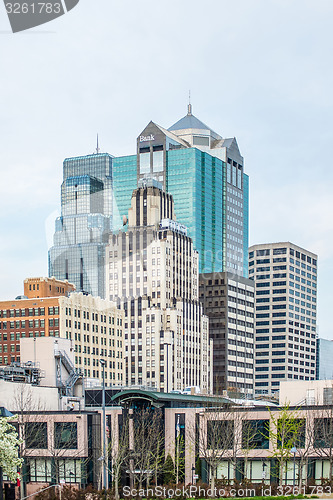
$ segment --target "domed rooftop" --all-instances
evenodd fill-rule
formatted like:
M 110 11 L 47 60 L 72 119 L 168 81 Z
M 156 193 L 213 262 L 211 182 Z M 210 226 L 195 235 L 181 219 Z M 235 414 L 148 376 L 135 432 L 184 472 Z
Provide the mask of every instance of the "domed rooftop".
M 178 130 L 191 129 L 199 129 L 210 130 L 210 128 L 192 114 L 192 106 L 190 103 L 188 107 L 188 112 L 187 114 L 168 129 L 170 131 Z
M 215 139 L 221 139 L 221 136 L 215 132 L 208 126 L 192 114 L 192 104 L 188 104 L 188 111 L 186 115 L 170 127 L 167 131 L 174 132 L 177 136 L 182 136 L 182 134 L 176 133 L 179 131 L 192 129 L 193 130 L 202 130 L 209 131 L 210 136 Z

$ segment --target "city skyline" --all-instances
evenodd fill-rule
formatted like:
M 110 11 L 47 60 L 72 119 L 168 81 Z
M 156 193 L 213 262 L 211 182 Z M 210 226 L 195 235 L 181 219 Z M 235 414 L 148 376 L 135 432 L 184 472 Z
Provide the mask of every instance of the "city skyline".
M 208 5 L 200 0 L 122 1 L 57 0 L 47 3 L 5 0 L 0 13 L 1 108 L 0 219 L 0 406 L 0 490 L 5 500 L 24 499 L 45 491 L 78 498 L 85 496 L 124 498 L 160 496 L 176 498 L 184 485 L 183 496 L 242 496 L 249 486 L 252 495 L 290 491 L 321 497 L 333 482 L 333 364 L 333 330 L 330 312 L 333 299 L 333 170 L 330 165 L 333 134 L 332 0 L 211 0 Z
M 63 158 L 94 152 L 96 133 L 99 131 L 101 150 L 116 156 L 135 153 L 135 138 L 149 120 L 169 126 L 186 112 L 188 89 L 191 88 L 193 113 L 225 137 L 236 136 L 245 160 L 245 168 L 250 177 L 250 245 L 278 241 L 291 241 L 318 254 L 318 314 L 319 336 L 333 338 L 330 323 L 331 282 L 333 278 L 332 203 L 330 192 L 332 174 L 325 159 L 317 151 L 327 152 L 332 141 L 331 121 L 332 99 L 330 91 L 333 74 L 327 62 L 332 46 L 329 25 L 333 7 L 327 2 L 266 4 L 261 1 L 240 3 L 241 8 L 216 1 L 214 20 L 209 12 L 202 12 L 199 2 L 170 3 L 170 8 L 177 5 L 177 14 L 166 27 L 159 22 L 164 8 L 147 1 L 145 15 L 137 4 L 129 12 L 120 5 L 113 5 L 103 0 L 104 19 L 82 1 L 74 12 L 52 23 L 53 34 L 40 30 L 16 36 L 2 35 L 2 61 L 7 70 L 2 97 L 3 127 L 1 210 L 1 228 L 4 235 L 2 248 L 1 299 L 20 295 L 23 278 L 47 274 L 47 250 L 50 245 L 46 238 L 45 224 L 52 237 L 55 214 L 60 212 L 59 186 L 61 181 Z M 156 65 L 154 73 L 145 74 L 139 64 L 141 52 L 152 44 L 152 57 L 158 58 L 161 50 L 178 50 L 185 33 L 194 42 L 186 63 L 179 58 L 166 65 Z M 110 33 L 108 21 L 111 17 L 127 28 L 125 39 L 116 22 Z M 221 36 L 221 18 L 237 19 L 237 24 L 222 24 L 225 36 Z M 102 71 L 108 65 L 108 78 L 96 78 L 96 71 Z M 220 52 L 225 63 L 216 69 L 216 54 Z M 170 85 L 170 74 L 173 70 L 178 76 L 177 85 Z M 0 17 L 0 29 L 7 30 L 7 19 Z M 143 78 L 134 82 L 131 75 L 138 70 Z M 58 86 L 58 74 L 66 74 L 62 86 Z M 77 46 L 70 46 L 74 35 L 81 39 Z M 98 25 L 98 36 L 82 35 L 87 28 L 90 35 L 94 33 Z M 209 83 L 205 80 L 209 70 L 214 77 Z M 322 27 L 320 31 L 313 32 L 313 23 Z M 203 35 L 197 39 L 193 35 L 195 29 Z M 141 29 L 149 21 L 150 31 Z M 117 48 L 122 39 L 121 58 Z M 8 106 L 6 97 L 15 95 Z M 158 35 L 160 44 L 152 43 Z M 82 82 L 81 71 L 86 75 Z

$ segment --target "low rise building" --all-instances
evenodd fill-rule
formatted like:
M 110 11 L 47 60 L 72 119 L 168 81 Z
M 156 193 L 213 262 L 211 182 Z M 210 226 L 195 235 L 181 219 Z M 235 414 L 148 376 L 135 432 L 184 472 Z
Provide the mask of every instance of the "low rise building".
M 280 405 L 286 404 L 290 404 L 297 407 L 301 406 L 322 405 L 333 405 L 333 379 L 329 380 L 294 381 L 283 381 L 280 383 L 279 400 Z
M 101 414 L 97 411 L 89 411 L 82 410 L 57 412 L 51 411 L 24 411 L 17 415 L 17 420 L 12 423 L 18 427 L 18 432 L 22 440 L 21 449 L 21 455 L 24 460 L 23 473 L 21 477 L 21 495 L 26 496 L 30 495 L 49 485 L 63 483 L 76 487 L 85 487 L 90 484 L 97 488 L 101 488 L 101 463 L 99 459 L 101 455 Z
M 76 368 L 81 369 L 84 376 L 102 381 L 102 374 L 98 359 L 103 358 L 107 361 L 105 375 L 107 384 L 123 384 L 123 354 L 124 350 L 123 337 L 123 322 L 124 312 L 118 309 L 115 303 L 102 299 L 81 293 L 71 293 L 67 296 L 66 286 L 58 282 L 58 286 L 64 290 L 64 294 L 56 297 L 21 298 L 0 302 L 0 365 L 6 365 L 16 361 L 21 361 L 20 344 L 20 338 L 35 338 L 37 343 L 39 338 L 49 337 L 70 339 L 74 355 L 74 364 Z
M 75 285 L 68 282 L 67 280 L 63 281 L 58 280 L 54 277 L 49 278 L 47 277 L 39 277 L 35 278 L 28 278 L 24 280 L 24 296 L 28 298 L 32 298 L 66 296 L 75 291 Z

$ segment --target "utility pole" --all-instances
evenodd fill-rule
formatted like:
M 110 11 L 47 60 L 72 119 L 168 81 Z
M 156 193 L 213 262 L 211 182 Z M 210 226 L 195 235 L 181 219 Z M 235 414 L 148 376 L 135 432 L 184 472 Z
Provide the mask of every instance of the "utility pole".
M 177 417 L 176 434 L 176 447 L 177 445 L 176 454 L 176 484 L 180 483 L 179 482 L 179 447 L 180 429 L 180 416 L 178 413 Z
M 107 461 L 106 438 L 106 418 L 105 395 L 105 371 L 106 361 L 103 359 L 100 360 L 100 364 L 102 367 L 102 376 L 103 380 L 102 391 L 102 414 L 103 424 L 102 428 L 103 438 L 103 487 L 106 491 L 108 489 L 107 472 Z

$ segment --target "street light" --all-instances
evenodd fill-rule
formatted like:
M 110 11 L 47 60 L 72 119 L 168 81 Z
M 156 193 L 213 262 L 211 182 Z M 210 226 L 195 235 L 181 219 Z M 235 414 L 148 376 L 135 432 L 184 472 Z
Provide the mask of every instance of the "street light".
M 294 456 L 293 471 L 293 489 L 295 486 L 295 474 L 296 468 L 295 459 L 297 451 L 297 450 L 295 446 L 290 450 L 291 452 L 291 454 L 292 452 Z
M 107 465 L 106 460 L 107 462 L 106 443 L 106 419 L 105 396 L 105 370 L 106 362 L 104 359 L 100 359 L 99 361 L 102 368 L 102 378 L 103 382 L 102 389 L 102 411 L 103 425 L 102 429 L 103 433 L 103 486 L 106 491 L 108 489 L 107 480 Z
M 177 447 L 176 452 L 177 450 L 176 457 L 176 484 L 178 484 L 179 480 L 179 447 L 180 429 L 180 416 L 178 413 L 177 417 L 176 432 L 176 443 Z

